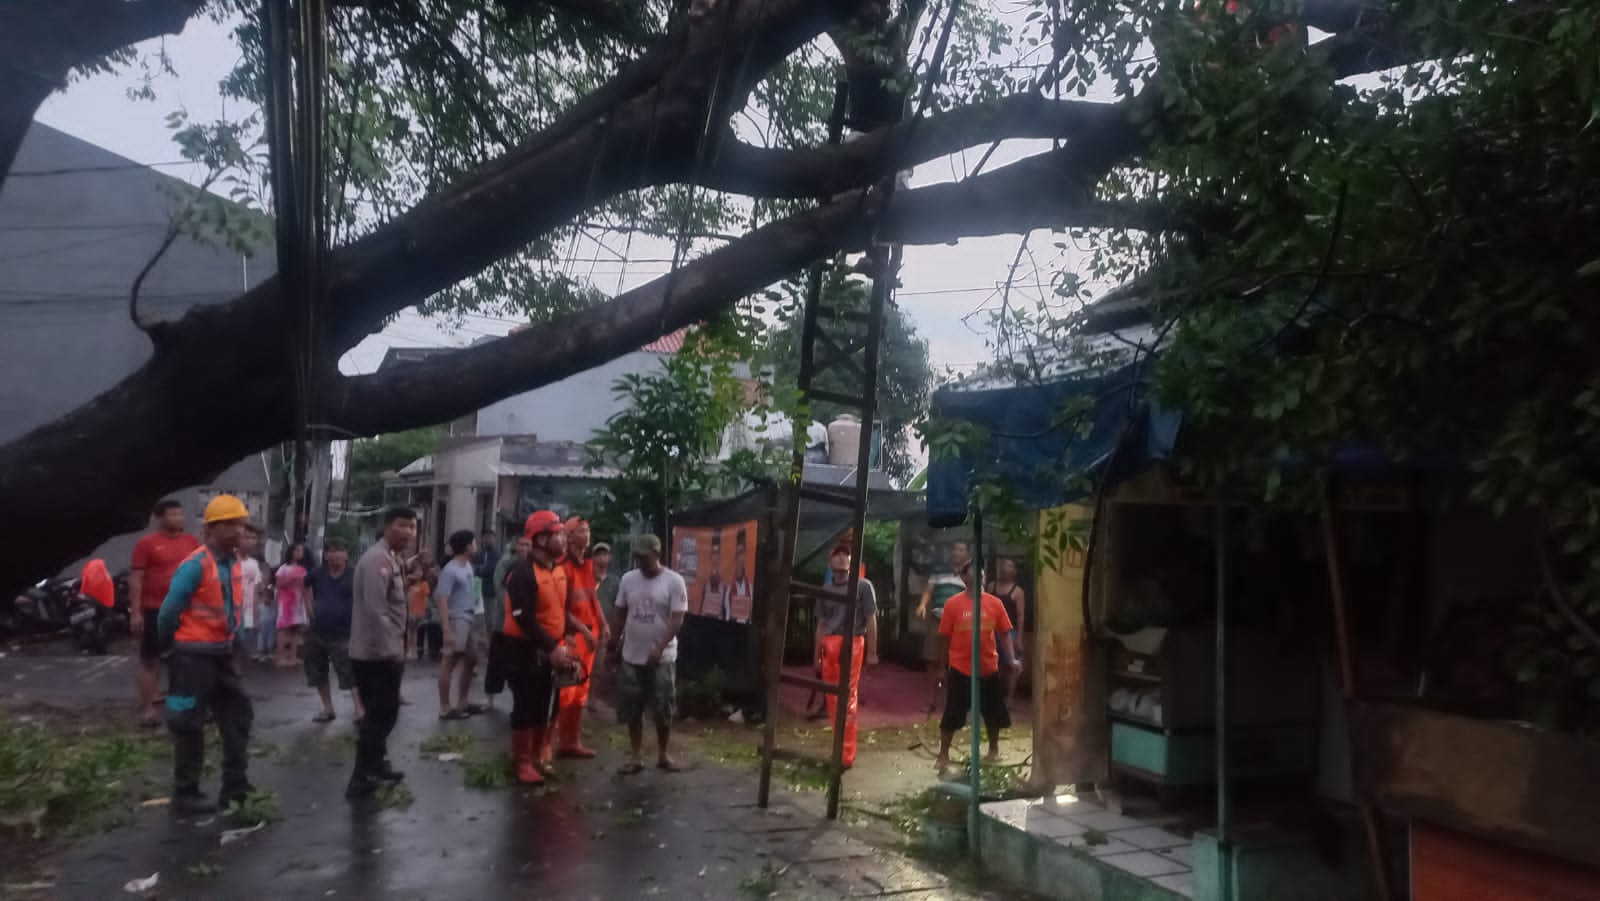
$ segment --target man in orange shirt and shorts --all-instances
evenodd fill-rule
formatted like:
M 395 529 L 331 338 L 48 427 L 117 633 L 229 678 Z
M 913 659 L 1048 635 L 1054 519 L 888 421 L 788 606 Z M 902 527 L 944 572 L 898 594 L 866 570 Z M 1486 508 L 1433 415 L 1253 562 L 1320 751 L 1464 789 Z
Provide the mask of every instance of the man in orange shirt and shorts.
M 955 734 L 965 726 L 971 708 L 974 576 L 972 563 L 968 560 L 958 572 L 967 590 L 946 600 L 939 627 L 940 642 L 947 650 L 949 669 L 946 676 L 947 693 L 944 713 L 941 720 L 941 738 L 936 767 L 942 775 L 949 765 L 949 753 Z M 980 647 L 978 681 L 979 703 L 989 745 L 986 763 L 999 760 L 999 732 L 1011 725 L 1006 699 L 1005 680 L 1000 671 L 1002 651 L 1009 667 L 1020 671 L 1021 664 L 1016 657 L 1012 645 L 1013 625 L 1000 598 L 986 592 L 981 595 L 978 625 Z

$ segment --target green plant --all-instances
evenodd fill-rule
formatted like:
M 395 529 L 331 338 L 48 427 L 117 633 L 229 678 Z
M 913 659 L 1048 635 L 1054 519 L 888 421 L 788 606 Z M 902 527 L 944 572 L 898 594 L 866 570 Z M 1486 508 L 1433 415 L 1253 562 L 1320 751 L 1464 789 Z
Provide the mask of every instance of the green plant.
M 763 899 L 771 897 L 776 894 L 780 886 L 780 880 L 787 871 L 787 866 L 777 866 L 769 861 L 763 863 L 760 869 L 749 874 L 741 880 L 740 887 L 747 897 L 755 899 Z
M 32 839 L 81 835 L 104 825 L 108 814 L 133 800 L 132 780 L 152 758 L 151 745 L 124 736 L 93 733 L 61 734 L 39 723 L 22 722 L 0 715 L 0 828 L 22 831 Z
M 509 755 L 501 754 L 487 757 L 476 756 L 467 758 L 463 770 L 463 776 L 465 787 L 482 790 L 493 790 L 506 788 L 514 783 L 514 765 Z
M 624 406 L 588 441 L 589 467 L 620 469 L 620 473 L 606 482 L 593 517 L 601 533 L 623 531 L 631 517 L 642 517 L 662 534 L 669 515 L 712 497 L 736 491 L 743 481 L 740 471 L 715 463 L 725 431 L 746 408 L 744 388 L 733 367 L 749 350 L 748 339 L 726 338 L 721 330 L 708 326 L 690 332 L 681 351 L 668 358 L 656 372 L 624 374 L 613 386 L 613 392 Z
M 714 666 L 698 677 L 682 679 L 677 683 L 678 704 L 682 715 L 699 718 L 715 718 L 721 716 L 726 686 L 726 675 L 720 667 Z
M 475 744 L 475 736 L 469 732 L 459 731 L 450 731 L 433 735 L 419 743 L 419 751 L 426 755 L 434 756 L 448 753 L 465 754 L 471 751 Z
M 379 788 L 375 796 L 380 807 L 387 809 L 409 809 L 415 801 L 415 794 L 404 782 L 395 782 L 387 783 Z
M 229 804 L 224 813 L 235 822 L 245 825 L 275 822 L 280 816 L 279 802 L 276 793 L 268 789 L 255 788 L 243 798 Z
M 186 871 L 189 875 L 198 879 L 214 879 L 222 875 L 223 869 L 219 862 L 212 860 L 203 860 L 192 863 L 187 866 Z

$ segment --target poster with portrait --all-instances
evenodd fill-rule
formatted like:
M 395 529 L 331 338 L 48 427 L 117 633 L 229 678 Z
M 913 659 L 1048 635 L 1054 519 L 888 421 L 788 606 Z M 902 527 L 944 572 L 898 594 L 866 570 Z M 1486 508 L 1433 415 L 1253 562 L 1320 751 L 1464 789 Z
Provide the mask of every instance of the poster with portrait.
M 752 520 L 727 525 L 704 527 L 673 527 L 671 544 L 671 565 L 684 579 L 688 586 L 689 614 L 747 624 L 753 613 L 757 542 L 757 523 Z

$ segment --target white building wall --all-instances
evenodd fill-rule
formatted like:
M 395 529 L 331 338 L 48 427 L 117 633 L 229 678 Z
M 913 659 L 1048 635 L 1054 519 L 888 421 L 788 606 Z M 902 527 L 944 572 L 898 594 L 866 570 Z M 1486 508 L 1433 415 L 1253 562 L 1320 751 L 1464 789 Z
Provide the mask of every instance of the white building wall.
M 477 494 L 481 490 L 493 492 L 499 479 L 493 468 L 500 458 L 501 442 L 493 439 L 481 439 L 457 447 L 442 449 L 434 455 L 437 478 L 443 485 L 446 508 L 440 537 L 444 538 L 461 529 L 476 531 Z
M 586 442 L 624 405 L 612 389 L 616 381 L 625 375 L 654 373 L 662 366 L 666 358 L 664 354 L 636 351 L 560 381 L 489 405 L 477 413 L 477 435 L 532 435 L 542 442 Z

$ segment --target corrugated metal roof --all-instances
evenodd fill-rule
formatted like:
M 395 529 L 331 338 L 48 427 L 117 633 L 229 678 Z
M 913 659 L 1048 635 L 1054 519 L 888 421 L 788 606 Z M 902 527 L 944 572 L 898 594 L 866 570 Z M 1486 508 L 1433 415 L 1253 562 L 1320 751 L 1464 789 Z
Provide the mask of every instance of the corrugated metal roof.
M 682 349 L 687 329 L 686 327 L 663 336 L 639 349 L 644 352 L 661 353 L 678 353 Z
M 490 464 L 491 469 L 497 476 L 582 479 L 609 479 L 620 475 L 620 471 L 609 467 L 590 469 L 583 465 L 561 464 L 502 463 Z

